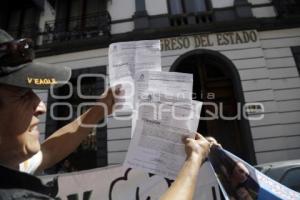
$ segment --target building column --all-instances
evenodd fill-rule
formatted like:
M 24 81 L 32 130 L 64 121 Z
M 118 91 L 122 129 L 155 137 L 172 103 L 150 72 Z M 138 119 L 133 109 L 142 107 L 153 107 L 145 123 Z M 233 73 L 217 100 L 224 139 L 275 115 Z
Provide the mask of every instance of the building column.
M 145 0 L 135 0 L 135 4 L 136 8 L 135 15 L 134 13 L 133 17 L 135 28 L 136 30 L 148 28 L 149 26 L 149 20 L 147 10 L 146 12 Z
M 246 0 L 235 0 L 234 4 L 236 15 L 239 18 L 252 18 L 253 16 L 253 14 L 251 8 L 251 4 Z

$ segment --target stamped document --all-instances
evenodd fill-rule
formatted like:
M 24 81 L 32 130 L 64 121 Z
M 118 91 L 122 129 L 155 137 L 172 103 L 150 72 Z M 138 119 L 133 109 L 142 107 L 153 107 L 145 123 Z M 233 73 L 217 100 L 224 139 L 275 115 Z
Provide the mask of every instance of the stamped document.
M 147 71 L 141 71 L 135 74 L 136 89 L 136 98 L 137 103 L 144 98 L 147 98 L 146 94 L 150 92 L 154 92 L 159 94 L 163 94 L 168 96 L 177 97 L 173 100 L 178 101 L 183 99 L 187 99 L 192 100 L 193 74 L 180 73 L 176 72 L 169 72 Z
M 191 91 L 192 93 L 192 75 L 188 74 L 167 72 L 142 72 L 136 75 L 136 93 L 137 99 L 136 104 L 136 108 L 138 115 L 137 120 L 133 129 L 133 135 L 124 164 L 127 167 L 136 168 L 172 179 L 176 179 L 175 178 L 182 166 L 186 157 L 182 138 L 186 136 L 190 136 L 197 130 L 202 103 L 192 100 Z M 173 82 L 178 83 L 175 87 Z M 177 95 L 182 93 L 186 95 Z M 183 84 L 178 84 L 180 82 Z
M 192 74 L 179 73 L 175 72 L 142 71 L 135 74 L 135 80 L 136 85 L 135 98 L 135 104 L 138 118 L 142 119 L 159 120 L 163 120 L 165 124 L 167 123 L 172 126 L 176 126 L 188 129 L 193 131 L 193 128 L 187 128 L 192 126 L 193 122 L 191 119 L 194 113 L 196 108 L 191 105 L 200 106 L 200 111 L 202 105 L 194 103 L 197 101 L 192 101 L 192 96 L 193 78 Z
M 110 85 L 114 86 L 118 84 L 122 84 L 122 86 L 125 91 L 125 95 L 120 99 L 118 103 L 122 105 L 124 110 L 132 110 L 133 106 L 134 94 L 134 77 L 137 71 L 161 71 L 161 63 L 160 40 L 147 40 L 145 41 L 124 42 L 118 43 L 114 43 L 109 46 L 109 75 Z

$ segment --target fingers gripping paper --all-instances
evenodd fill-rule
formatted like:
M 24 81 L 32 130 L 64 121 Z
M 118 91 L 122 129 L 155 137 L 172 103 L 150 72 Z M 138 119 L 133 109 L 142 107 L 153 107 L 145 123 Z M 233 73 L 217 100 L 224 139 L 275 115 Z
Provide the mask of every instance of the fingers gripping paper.
M 135 78 L 136 82 L 136 95 L 137 121 L 133 130 L 133 137 L 125 161 L 125 167 L 137 168 L 172 179 L 175 179 L 186 157 L 182 137 L 190 135 L 197 130 L 202 103 L 194 101 L 192 101 L 192 89 L 193 79 L 191 74 L 187 74 L 171 72 L 138 72 Z

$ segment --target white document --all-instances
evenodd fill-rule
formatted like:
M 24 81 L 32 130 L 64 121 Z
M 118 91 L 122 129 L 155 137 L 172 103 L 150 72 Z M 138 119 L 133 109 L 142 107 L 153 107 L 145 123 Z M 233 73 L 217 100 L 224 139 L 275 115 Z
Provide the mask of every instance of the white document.
M 114 43 L 109 46 L 109 73 L 110 85 L 114 86 L 118 84 L 121 84 L 126 94 L 117 102 L 123 106 L 123 110 L 133 110 L 134 90 L 134 77 L 136 72 L 141 71 L 161 71 L 161 63 L 160 40 L 147 40 L 145 41 L 124 42 L 118 43 Z
M 149 94 L 150 100 L 145 100 L 137 104 L 138 108 L 136 118 L 138 120 L 144 120 L 157 121 L 164 125 L 174 128 L 184 129 L 188 133 L 197 131 L 200 114 L 202 106 L 202 102 L 189 100 L 188 99 L 176 102 L 175 100 L 176 98 L 172 99 L 169 95 L 167 98 L 161 94 L 159 100 L 155 99 L 150 96 L 151 95 L 155 96 L 155 92 L 154 94 Z
M 132 137 L 134 132 L 136 121 L 141 113 L 153 115 L 153 112 L 147 111 L 139 112 L 139 109 L 147 109 L 146 105 L 150 103 L 150 106 L 147 107 L 155 106 L 157 107 L 162 106 L 164 110 L 168 106 L 164 105 L 156 104 L 160 101 L 167 102 L 172 102 L 172 101 L 177 103 L 181 102 L 183 103 L 189 101 L 189 106 L 192 99 L 192 95 L 191 93 L 193 85 L 193 74 L 188 74 L 173 72 L 144 71 L 140 71 L 135 74 L 135 92 L 134 107 L 135 107 L 132 124 Z M 157 119 L 155 118 L 147 118 L 150 119 Z M 164 98 L 168 98 L 167 100 Z
M 134 136 L 131 141 L 127 155 L 124 164 L 127 167 L 140 169 L 144 171 L 163 176 L 168 178 L 174 180 L 179 172 L 185 160 L 186 156 L 184 146 L 182 139 L 185 136 L 191 136 L 192 132 L 189 130 L 165 124 L 161 121 L 143 119 L 139 119 L 136 123 L 136 126 L 134 132 Z M 198 125 L 194 125 L 195 128 Z
M 186 156 L 182 139 L 183 137 L 190 136 L 197 130 L 202 103 L 196 101 L 192 101 L 192 88 L 193 80 L 192 75 L 180 73 L 162 72 L 139 72 L 136 77 L 136 102 L 137 120 L 133 129 L 133 135 L 125 161 L 124 165 L 127 167 L 136 168 L 172 179 L 175 179 L 185 160 Z
M 184 73 L 172 72 L 168 72 L 146 71 L 141 71 L 136 73 L 135 77 L 136 87 L 136 99 L 137 103 L 147 97 L 148 93 L 151 92 L 158 94 L 163 94 L 169 96 L 176 97 L 175 101 L 180 101 L 186 99 L 192 100 L 193 75 Z
M 137 118 L 141 119 L 158 120 L 162 120 L 164 124 L 189 130 L 194 131 L 192 127 L 194 121 L 190 119 L 195 116 L 195 106 L 199 106 L 201 111 L 201 105 L 192 102 L 193 74 L 189 74 L 173 72 L 140 71 L 136 74 L 135 79 L 136 86 L 135 97 L 135 105 L 137 113 Z

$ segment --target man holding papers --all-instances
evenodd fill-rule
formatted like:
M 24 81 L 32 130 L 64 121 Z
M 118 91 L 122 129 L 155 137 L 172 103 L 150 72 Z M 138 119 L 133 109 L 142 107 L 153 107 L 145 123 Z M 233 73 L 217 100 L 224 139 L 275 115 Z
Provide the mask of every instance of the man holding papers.
M 90 108 L 76 119 L 60 129 L 56 131 L 41 144 L 39 140 L 40 133 L 39 128 L 40 121 L 38 117 L 46 112 L 46 107 L 44 103 L 36 94 L 33 90 L 35 89 L 46 90 L 52 87 L 57 87 L 67 82 L 71 76 L 71 69 L 61 66 L 50 65 L 33 61 L 34 59 L 34 53 L 30 41 L 25 39 L 15 40 L 8 34 L 0 30 L 0 126 L 0 199 L 46 199 L 45 195 L 55 195 L 56 191 L 40 183 L 40 180 L 30 174 L 49 168 L 73 152 L 89 134 L 92 128 L 83 126 L 84 124 L 91 125 L 96 124 L 112 113 L 115 100 L 114 93 L 120 94 L 120 89 L 116 88 L 108 89 L 103 95 L 99 96 L 98 103 Z M 19 189 L 12 191 L 2 189 Z M 37 198 L 30 198 L 31 195 Z

